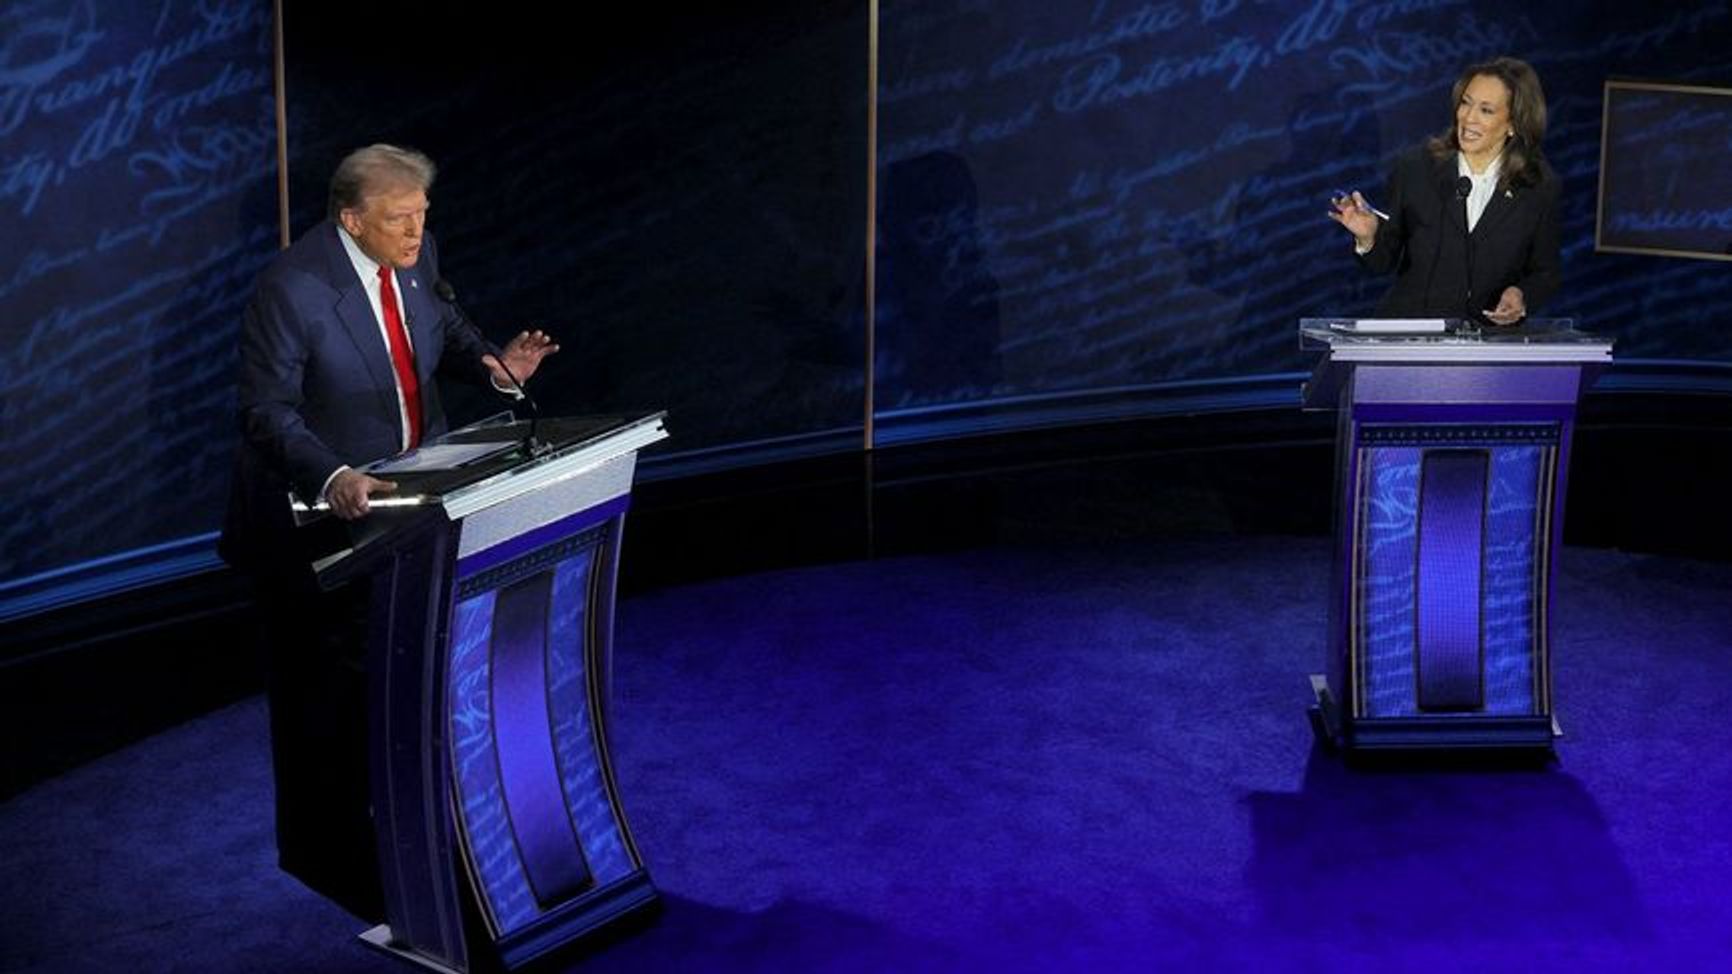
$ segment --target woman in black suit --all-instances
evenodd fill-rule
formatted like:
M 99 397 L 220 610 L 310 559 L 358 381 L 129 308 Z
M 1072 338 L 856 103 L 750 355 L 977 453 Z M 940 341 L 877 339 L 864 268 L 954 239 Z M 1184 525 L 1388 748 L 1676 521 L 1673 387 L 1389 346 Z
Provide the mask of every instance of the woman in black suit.
M 1466 68 L 1453 87 L 1454 125 L 1399 159 L 1388 183 L 1387 214 L 1373 208 L 1357 190 L 1334 199 L 1331 217 L 1353 234 L 1360 260 L 1375 273 L 1396 272 L 1396 281 L 1375 311 L 1379 317 L 1461 317 L 1503 325 L 1515 324 L 1554 294 L 1561 280 L 1558 219 L 1559 182 L 1541 152 L 1547 110 L 1539 79 L 1528 63 L 1502 57 Z

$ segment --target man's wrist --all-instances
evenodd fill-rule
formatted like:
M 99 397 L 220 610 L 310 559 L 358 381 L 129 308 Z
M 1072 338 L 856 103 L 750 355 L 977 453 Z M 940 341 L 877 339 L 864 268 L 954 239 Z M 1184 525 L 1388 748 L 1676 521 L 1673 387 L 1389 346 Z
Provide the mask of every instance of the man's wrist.
M 340 466 L 327 477 L 321 488 L 318 496 L 322 501 L 329 502 L 328 494 L 332 484 L 340 475 L 353 469 L 347 464 Z

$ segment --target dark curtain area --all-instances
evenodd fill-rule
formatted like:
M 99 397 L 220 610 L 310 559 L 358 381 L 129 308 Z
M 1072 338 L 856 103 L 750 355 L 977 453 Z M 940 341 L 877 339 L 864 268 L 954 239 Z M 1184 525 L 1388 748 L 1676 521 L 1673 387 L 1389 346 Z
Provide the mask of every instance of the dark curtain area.
M 326 181 L 338 158 L 356 146 L 380 140 L 422 149 L 442 167 L 429 222 L 440 242 L 442 271 L 488 336 L 501 342 L 522 327 L 544 327 L 563 345 L 533 384 L 545 412 L 560 414 L 666 408 L 675 437 L 668 448 L 683 450 L 856 426 L 862 422 L 867 72 L 865 3 L 615 5 L 604 16 L 576 8 L 576 24 L 538 5 L 382 4 L 361 9 L 294 5 L 286 13 L 292 223 L 297 234 L 324 216 Z M 471 414 L 498 408 L 484 396 L 472 396 Z

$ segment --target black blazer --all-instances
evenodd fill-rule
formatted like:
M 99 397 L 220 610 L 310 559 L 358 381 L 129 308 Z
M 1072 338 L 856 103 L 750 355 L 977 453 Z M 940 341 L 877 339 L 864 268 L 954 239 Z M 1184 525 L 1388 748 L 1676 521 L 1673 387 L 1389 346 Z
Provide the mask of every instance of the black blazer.
M 1461 317 L 1466 306 L 1469 255 L 1467 242 L 1465 201 L 1456 197 L 1457 159 L 1453 153 L 1439 161 L 1421 147 L 1401 157 L 1390 176 L 1384 208 L 1391 216 L 1380 225 L 1373 249 L 1359 259 L 1370 269 L 1380 273 L 1395 272 L 1398 278 L 1375 311 L 1381 317 Z M 1553 295 L 1561 282 L 1558 203 L 1559 183 L 1554 171 L 1541 162 L 1538 183 L 1526 186 L 1499 185 L 1472 233 L 1472 308 L 1481 311 L 1495 308 L 1505 287 L 1520 286 L 1530 315 Z

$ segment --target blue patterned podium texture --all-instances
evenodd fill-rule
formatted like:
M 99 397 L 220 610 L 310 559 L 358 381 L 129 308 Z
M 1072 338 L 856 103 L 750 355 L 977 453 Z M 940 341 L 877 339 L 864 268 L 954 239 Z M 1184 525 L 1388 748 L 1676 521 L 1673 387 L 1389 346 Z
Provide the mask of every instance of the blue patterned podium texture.
M 1560 319 L 1529 320 L 1518 327 L 1485 332 L 1453 326 L 1421 337 L 1332 319 L 1302 319 L 1301 347 L 1327 352 L 1303 390 L 1307 408 L 1337 410 L 1337 540 L 1327 672 L 1312 675 L 1314 728 L 1328 742 L 1351 749 L 1482 748 L 1550 748 L 1558 731 L 1551 692 L 1549 607 L 1576 407 L 1583 389 L 1611 362 L 1612 341 Z
M 1482 715 L 1537 715 L 1543 696 L 1536 659 L 1544 658 L 1535 614 L 1542 604 L 1547 537 L 1541 515 L 1546 506 L 1540 493 L 1551 485 L 1547 474 L 1555 460 L 1554 446 L 1479 443 L 1488 456 L 1481 535 L 1473 539 L 1478 560 L 1477 617 L 1483 687 Z M 1361 673 L 1357 711 L 1366 717 L 1408 717 L 1421 715 L 1418 674 L 1421 492 L 1421 475 L 1428 449 L 1420 446 L 1364 446 L 1359 465 L 1363 478 L 1359 552 L 1357 664 Z
M 495 937 L 508 938 L 576 898 L 629 877 L 641 867 L 627 837 L 622 815 L 611 798 L 598 712 L 606 671 L 598 664 L 592 605 L 605 531 L 590 530 L 460 580 L 459 597 L 452 610 L 449 686 L 452 762 L 464 856 L 476 884 L 484 914 Z

